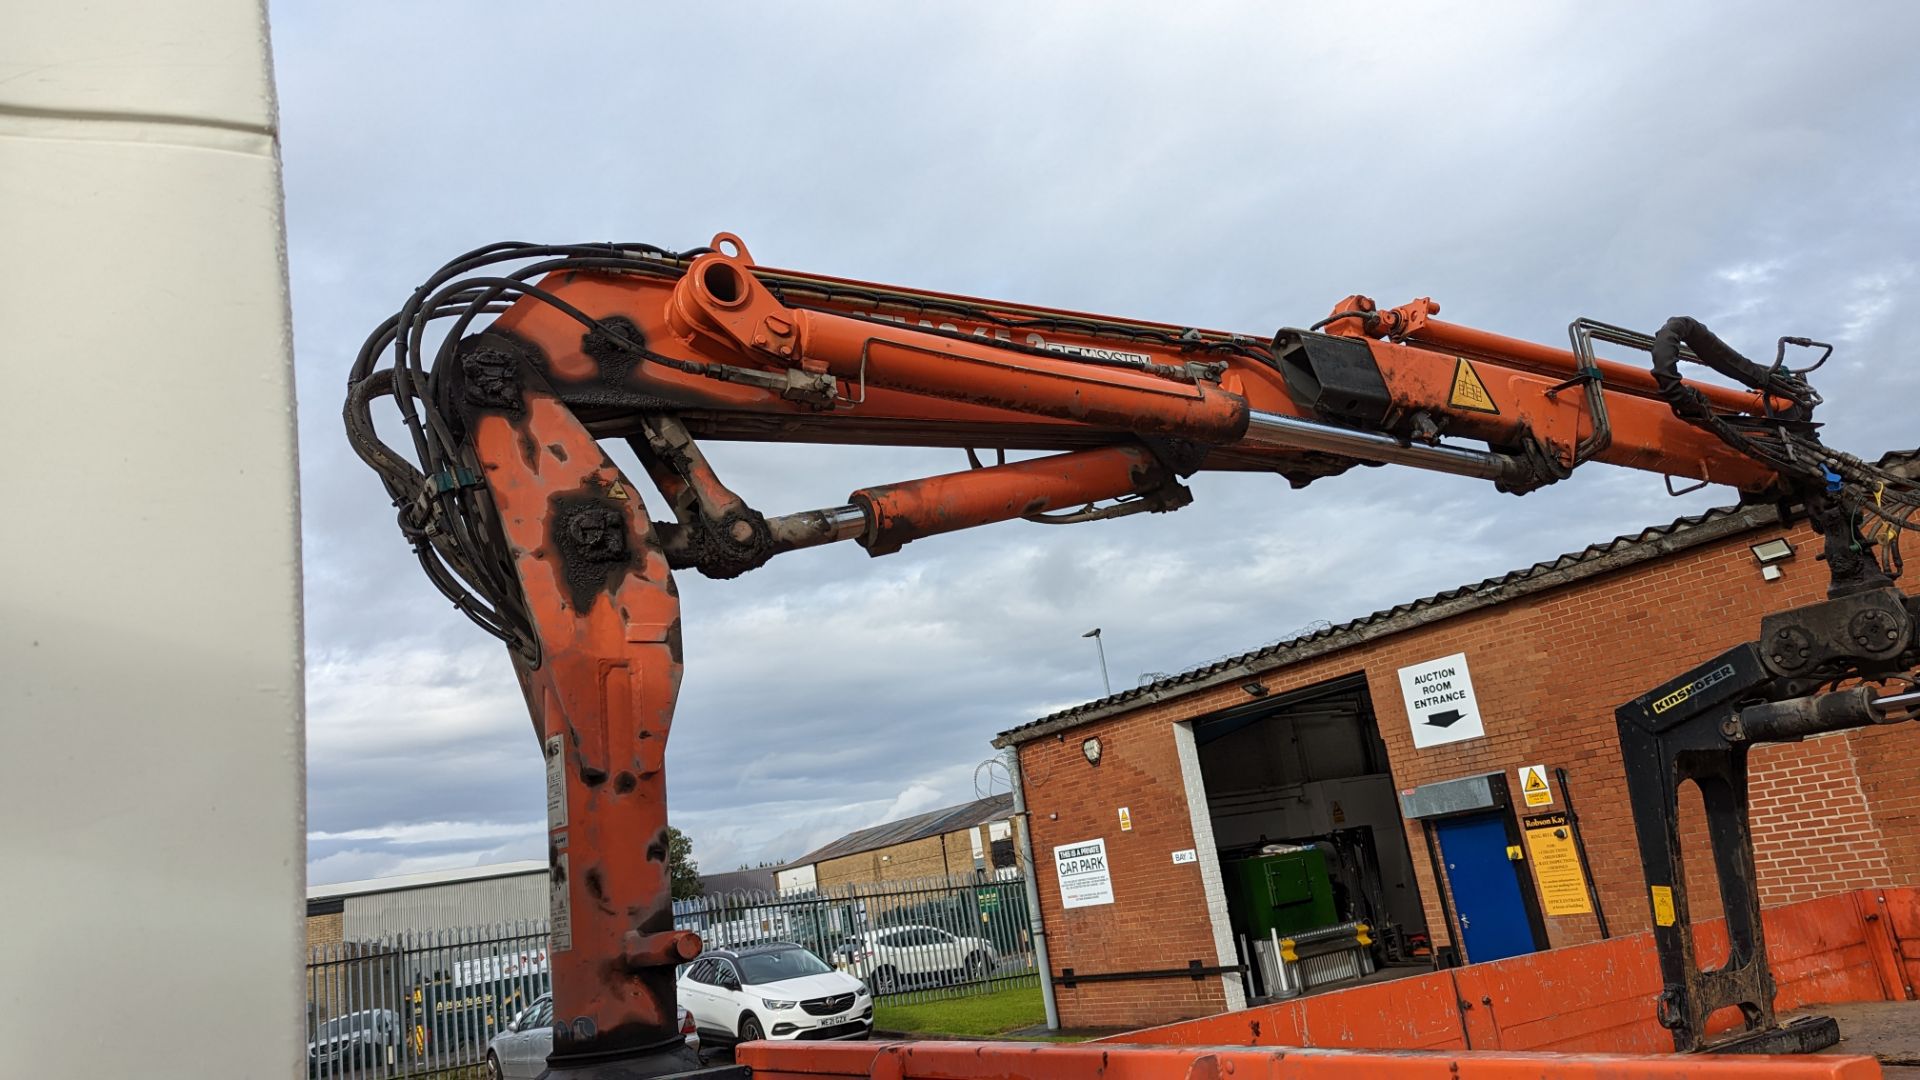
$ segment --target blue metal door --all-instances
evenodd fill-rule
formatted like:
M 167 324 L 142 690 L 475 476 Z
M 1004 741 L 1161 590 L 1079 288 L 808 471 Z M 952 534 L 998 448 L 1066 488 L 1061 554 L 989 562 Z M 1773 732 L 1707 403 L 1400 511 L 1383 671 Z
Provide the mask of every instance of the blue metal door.
M 1447 875 L 1467 963 L 1485 962 L 1537 951 L 1532 924 L 1523 896 L 1516 863 L 1508 858 L 1509 839 L 1502 815 L 1494 813 L 1442 819 L 1434 823 Z

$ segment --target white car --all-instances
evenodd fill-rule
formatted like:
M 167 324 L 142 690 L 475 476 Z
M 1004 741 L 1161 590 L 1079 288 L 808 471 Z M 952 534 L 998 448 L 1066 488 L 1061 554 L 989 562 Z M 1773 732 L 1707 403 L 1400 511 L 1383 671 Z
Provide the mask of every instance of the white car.
M 991 943 L 983 938 L 959 936 L 932 926 L 911 925 L 872 930 L 857 936 L 835 951 L 847 972 L 868 981 L 876 995 L 885 996 L 908 986 L 933 983 L 982 980 L 993 974 L 998 957 Z
M 547 1058 L 552 1048 L 552 994 L 543 994 L 513 1019 L 506 1028 L 489 1042 L 486 1060 L 487 1080 L 532 1080 L 547 1072 Z M 691 1013 L 683 1006 L 678 1009 L 679 1029 L 688 1048 L 698 1054 L 700 1043 Z
M 677 984 L 680 1003 L 691 1011 L 702 1037 L 725 1041 L 866 1039 L 872 1031 L 873 1003 L 867 987 L 855 977 L 833 969 L 803 947 L 789 942 L 711 950 L 682 968 Z

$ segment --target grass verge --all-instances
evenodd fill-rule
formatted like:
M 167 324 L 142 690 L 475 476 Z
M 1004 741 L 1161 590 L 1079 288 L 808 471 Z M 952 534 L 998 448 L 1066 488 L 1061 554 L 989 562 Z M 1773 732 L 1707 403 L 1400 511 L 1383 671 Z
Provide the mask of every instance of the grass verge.
M 1036 985 L 1006 989 L 984 994 L 897 1005 L 884 1003 L 877 1005 L 874 1022 L 876 1030 L 910 1033 L 915 1035 L 998 1036 L 1017 1029 L 1039 1025 L 1044 1022 L 1044 1008 L 1040 991 Z

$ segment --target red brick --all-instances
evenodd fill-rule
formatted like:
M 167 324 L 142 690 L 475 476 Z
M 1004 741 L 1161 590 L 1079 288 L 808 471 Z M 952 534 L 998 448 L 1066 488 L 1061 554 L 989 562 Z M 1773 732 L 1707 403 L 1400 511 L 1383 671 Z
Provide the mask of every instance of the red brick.
M 1609 927 L 1616 935 L 1648 928 L 1649 915 L 1614 727 L 1614 707 L 1681 671 L 1755 635 L 1764 614 L 1824 597 L 1824 567 L 1810 557 L 1819 545 L 1804 529 L 1789 532 L 1801 554 L 1778 583 L 1762 583 L 1748 548 L 1759 533 L 1736 535 L 1619 571 L 1455 617 L 1257 675 L 1276 694 L 1364 670 L 1397 788 L 1535 763 L 1565 769 Z M 1173 967 L 1217 960 L 1197 865 L 1172 866 L 1169 852 L 1195 846 L 1170 725 L 1247 701 L 1237 682 L 1151 704 L 1019 747 L 1030 799 L 1042 904 L 1056 967 L 1091 972 Z M 1751 756 L 1753 826 L 1762 902 L 1773 906 L 1854 887 L 1920 883 L 1920 787 L 1912 761 L 1920 758 L 1920 730 L 1900 725 L 1759 748 Z M 1396 669 L 1464 649 L 1468 654 L 1489 738 L 1416 752 L 1401 702 Z M 1063 1020 L 1069 1025 L 1138 1026 L 1216 1011 L 1224 1006 L 1219 979 L 1085 985 L 1059 993 Z M 1065 913 L 1049 866 L 1052 846 L 1095 838 L 1107 838 L 1117 903 Z M 1698 800 L 1681 816 L 1694 916 L 1704 920 L 1720 913 Z M 1407 828 L 1416 877 L 1435 941 L 1448 940 L 1420 828 Z M 1550 940 L 1557 947 L 1596 939 L 1597 920 L 1582 916 L 1547 920 Z M 1108 748 L 1099 767 L 1086 764 L 1079 745 L 1097 733 Z M 1136 828 L 1119 833 L 1115 809 L 1130 806 Z

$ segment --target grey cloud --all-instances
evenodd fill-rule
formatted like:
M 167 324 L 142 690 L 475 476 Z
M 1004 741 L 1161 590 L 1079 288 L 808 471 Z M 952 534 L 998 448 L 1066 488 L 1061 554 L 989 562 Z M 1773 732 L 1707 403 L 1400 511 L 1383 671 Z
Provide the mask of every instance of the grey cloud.
M 1867 455 L 1917 442 L 1901 408 L 1920 378 L 1899 339 L 1920 294 L 1916 73 L 1906 56 L 1920 10 L 1897 4 L 1855 6 L 1846 20 L 1798 6 L 1670 7 L 1383 8 L 1365 15 L 1255 6 L 1010 9 L 893 5 L 757 8 L 751 20 L 686 7 L 342 4 L 274 6 L 298 358 L 310 662 L 311 826 L 324 835 L 442 822 L 477 826 L 427 843 L 374 835 L 314 840 L 315 880 L 539 853 L 539 838 L 486 831 L 539 822 L 541 770 L 506 656 L 429 589 L 398 536 L 378 483 L 345 449 L 337 420 L 346 367 L 362 336 L 445 258 L 491 239 L 638 239 L 685 247 L 729 228 L 773 265 L 1257 333 L 1310 322 L 1354 290 L 1394 303 L 1431 293 L 1454 320 L 1553 343 L 1577 314 L 1640 327 L 1694 312 L 1751 353 L 1792 332 L 1843 344 L 1821 382 L 1834 442 Z M 1012 525 L 919 542 L 881 561 L 851 547 L 796 553 L 734 583 L 682 576 L 689 668 L 669 758 L 673 808 L 711 869 L 788 855 L 901 808 L 963 801 L 992 733 L 1101 692 L 1085 628 L 1103 625 L 1116 686 L 1263 643 L 1318 619 L 1338 621 L 1726 500 L 1723 492 L 1667 500 L 1656 477 L 1596 469 L 1520 500 L 1465 481 L 1367 469 L 1296 492 L 1274 477 L 1201 476 L 1197 504 L 1181 513 L 1064 530 Z M 853 488 L 960 467 L 950 452 L 719 445 L 711 454 L 742 493 L 769 512 L 836 504 Z

